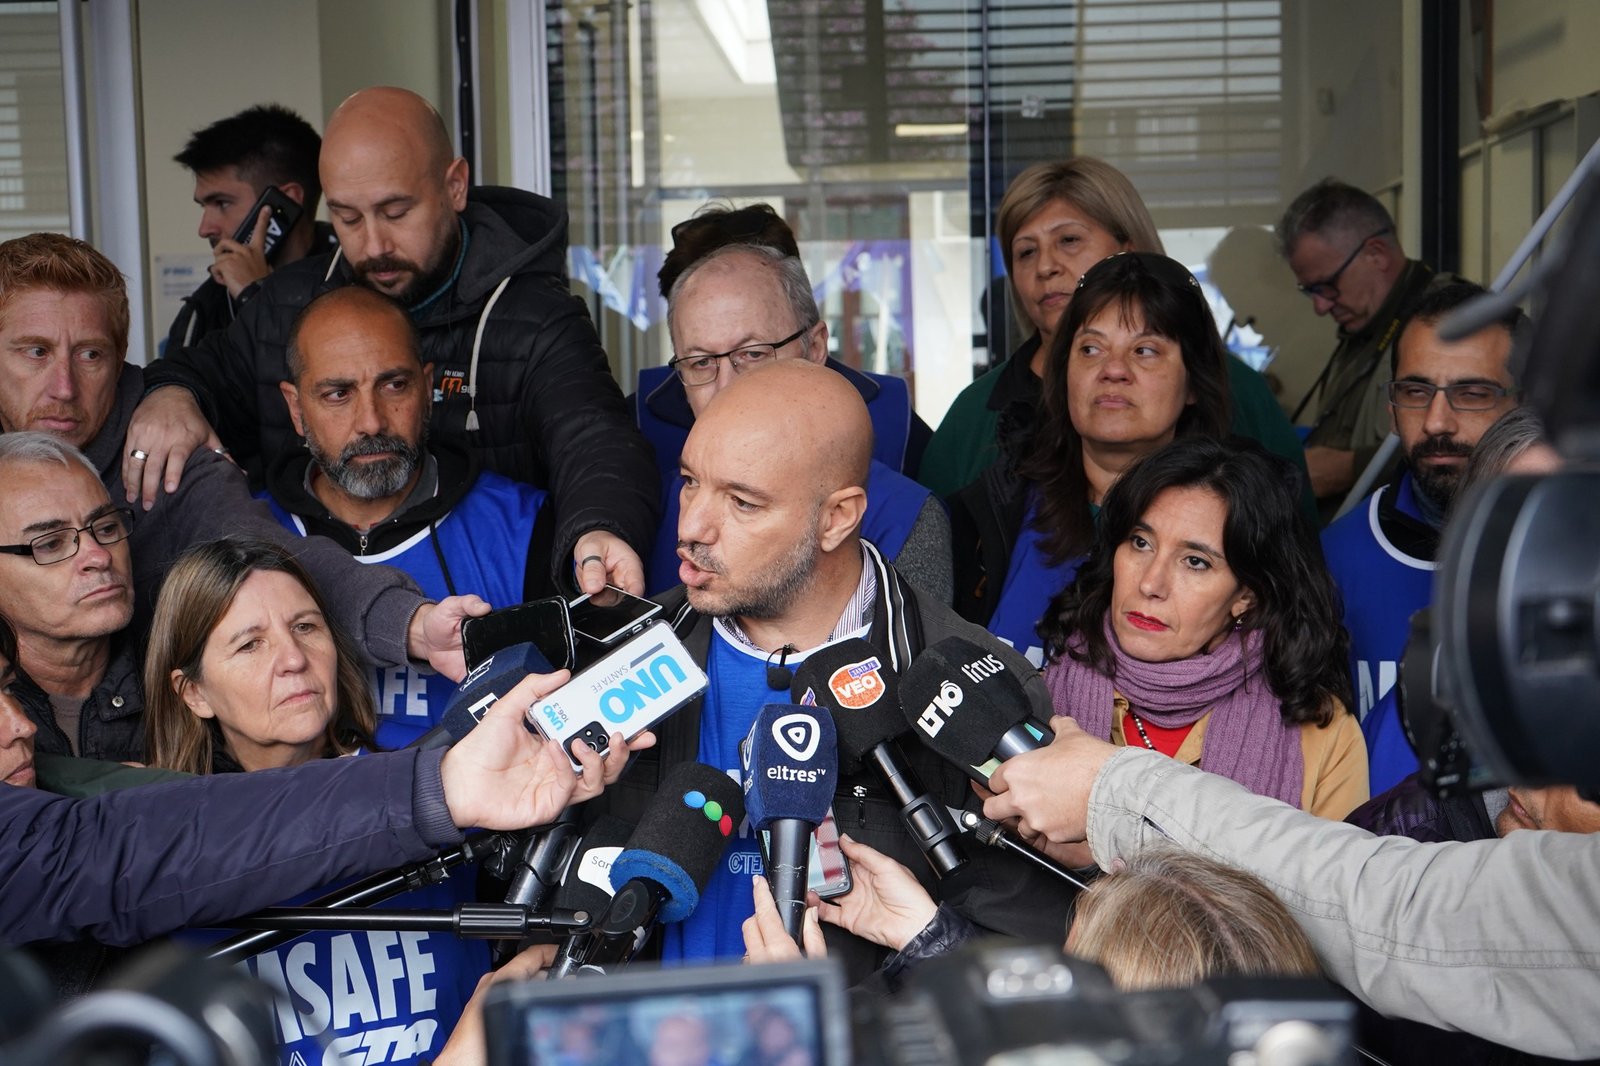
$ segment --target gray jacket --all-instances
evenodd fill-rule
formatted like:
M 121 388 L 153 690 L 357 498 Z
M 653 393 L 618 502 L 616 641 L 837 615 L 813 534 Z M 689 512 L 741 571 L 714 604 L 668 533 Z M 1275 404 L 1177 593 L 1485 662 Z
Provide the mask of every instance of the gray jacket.
M 1328 975 L 1380 1012 L 1472 1034 L 1538 1054 L 1566 1058 L 1600 1057 L 1600 892 L 1600 836 L 1522 830 L 1499 840 L 1428 844 L 1397 837 L 1375 837 L 1351 825 L 1322 820 L 1155 753 L 1124 747 L 1108 760 L 1091 788 L 1087 837 L 1099 865 L 1166 842 L 1234 864 L 1264 879 L 1306 930 Z
M 406 635 L 412 616 L 425 599 L 408 576 L 388 566 L 363 565 L 327 538 L 292 536 L 276 521 L 265 504 L 251 497 L 244 474 L 222 457 L 202 448 L 189 457 L 177 492 L 160 494 L 149 513 L 136 503 L 131 545 L 136 612 L 130 629 L 142 647 L 162 581 L 178 555 L 191 546 L 231 535 L 264 539 L 286 547 L 311 574 L 342 627 L 380 665 L 400 665 L 407 661 Z M 115 403 L 104 427 L 83 450 L 100 475 L 115 504 L 126 500 L 121 468 L 128 424 L 143 394 L 143 371 L 136 365 L 122 367 Z

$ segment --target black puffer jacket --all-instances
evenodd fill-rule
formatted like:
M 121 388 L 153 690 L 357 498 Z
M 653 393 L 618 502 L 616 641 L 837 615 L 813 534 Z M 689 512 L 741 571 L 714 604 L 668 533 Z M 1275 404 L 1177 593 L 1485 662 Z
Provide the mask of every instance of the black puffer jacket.
M 486 468 L 517 480 L 549 487 L 557 512 L 555 575 L 568 588 L 572 584 L 571 550 L 582 533 L 599 528 L 619 534 L 641 554 L 649 549 L 658 517 L 659 489 L 650 449 L 630 417 L 583 304 L 567 290 L 565 279 L 566 215 L 553 201 L 520 190 L 486 187 L 473 189 L 464 213 L 468 247 L 452 288 L 416 316 L 425 358 L 433 364 L 437 399 L 431 420 L 434 438 L 466 440 Z M 194 391 L 209 420 L 258 485 L 275 457 L 299 443 L 278 386 L 286 376 L 285 349 L 297 313 L 320 293 L 355 281 L 349 264 L 337 254 L 311 257 L 274 272 L 229 328 L 148 368 L 147 389 L 176 383 Z M 478 365 L 473 368 L 474 341 L 482 327 Z

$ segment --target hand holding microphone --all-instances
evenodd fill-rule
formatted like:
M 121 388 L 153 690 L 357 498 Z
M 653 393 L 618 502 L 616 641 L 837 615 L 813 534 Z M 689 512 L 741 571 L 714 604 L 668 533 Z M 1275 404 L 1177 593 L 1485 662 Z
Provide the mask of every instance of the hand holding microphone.
M 1068 716 L 1056 716 L 1051 723 L 1055 739 L 1047 746 L 1004 762 L 992 775 L 987 786 L 995 794 L 984 802 L 984 815 L 1000 823 L 1014 818 L 1025 841 L 1039 836 L 1056 845 L 1086 840 L 1089 797 L 1099 770 L 1119 749 L 1087 734 Z
M 759 713 L 743 746 L 746 807 L 752 829 L 769 832 L 766 872 L 780 919 L 796 944 L 801 944 L 809 866 L 811 835 L 827 814 L 838 780 L 838 749 L 833 718 L 824 707 L 769 703 Z
M 901 707 L 912 735 L 981 784 L 987 783 L 997 760 L 1002 762 L 1045 746 L 1050 726 L 1036 719 L 1021 678 L 996 655 L 963 638 L 950 637 L 927 648 L 907 669 L 901 686 Z

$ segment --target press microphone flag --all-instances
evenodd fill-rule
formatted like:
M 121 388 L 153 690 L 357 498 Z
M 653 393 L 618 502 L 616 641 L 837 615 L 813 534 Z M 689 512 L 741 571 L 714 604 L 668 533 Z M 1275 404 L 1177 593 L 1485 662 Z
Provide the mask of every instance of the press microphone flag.
M 874 768 L 898 804 L 903 824 L 938 876 L 944 879 L 960 869 L 967 860 L 956 828 L 944 803 L 927 791 L 894 739 L 908 731 L 900 711 L 899 678 L 883 663 L 877 650 L 867 641 L 857 638 L 833 643 L 811 654 L 797 670 L 791 695 L 803 704 L 813 703 L 830 709 L 838 738 L 841 769 L 849 775 L 865 764 Z
M 901 710 L 913 736 L 982 784 L 1002 760 L 1044 746 L 1050 729 L 1035 719 L 1022 679 L 996 655 L 963 638 L 949 637 L 929 647 L 907 669 L 901 688 Z
M 833 719 L 825 707 L 770 703 L 760 711 L 743 746 L 743 780 L 748 814 L 752 829 L 769 832 L 767 878 L 786 929 L 799 944 L 805 906 L 811 835 L 827 815 L 838 778 L 838 750 Z
M 465 677 L 449 699 L 440 723 L 409 746 L 417 748 L 431 748 L 450 745 L 464 738 L 478 723 L 499 698 L 530 674 L 545 674 L 553 672 L 553 667 L 533 643 L 523 642 L 497 651 L 482 662 Z

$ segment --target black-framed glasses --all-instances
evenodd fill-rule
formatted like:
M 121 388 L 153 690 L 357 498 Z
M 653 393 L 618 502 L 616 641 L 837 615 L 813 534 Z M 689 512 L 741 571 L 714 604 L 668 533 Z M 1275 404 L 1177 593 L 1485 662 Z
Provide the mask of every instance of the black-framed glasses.
M 1487 383 L 1467 382 L 1441 386 L 1425 381 L 1400 380 L 1388 383 L 1387 388 L 1389 403 L 1398 408 L 1416 410 L 1429 409 L 1437 392 L 1444 392 L 1449 406 L 1458 412 L 1478 412 L 1491 410 L 1515 390 L 1506 387 Z
M 778 350 L 800 338 L 812 327 L 803 327 L 784 339 L 775 342 L 747 345 L 725 353 L 705 354 L 674 358 L 668 364 L 677 374 L 685 386 L 696 387 L 707 385 L 715 381 L 718 375 L 720 360 L 730 360 L 735 372 L 742 372 L 745 367 L 776 359 Z
M 1386 226 L 1365 237 L 1337 269 L 1325 279 L 1307 284 L 1296 284 L 1299 291 L 1309 297 L 1335 301 L 1339 297 L 1338 281 L 1347 268 L 1351 265 L 1370 241 L 1378 237 L 1392 232 L 1392 227 Z
M 103 513 L 84 527 L 56 529 L 42 534 L 23 544 L 0 545 L 0 553 L 29 556 L 39 565 L 49 565 L 67 560 L 75 556 L 79 550 L 81 533 L 88 531 L 101 546 L 109 546 L 127 539 L 131 533 L 134 515 L 130 508 L 122 507 Z

